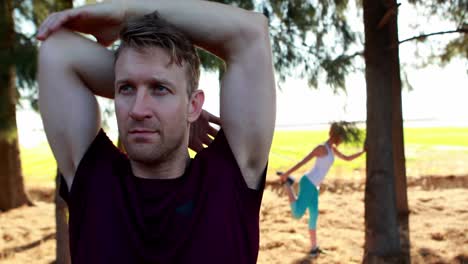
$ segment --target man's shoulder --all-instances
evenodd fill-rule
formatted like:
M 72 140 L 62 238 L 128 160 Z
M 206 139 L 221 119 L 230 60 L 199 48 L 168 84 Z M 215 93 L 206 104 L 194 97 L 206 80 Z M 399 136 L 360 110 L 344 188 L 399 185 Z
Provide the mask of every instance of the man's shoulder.
M 191 171 L 193 173 L 199 170 L 197 169 L 204 168 L 199 172 L 206 173 L 219 173 L 226 170 L 231 172 L 238 171 L 238 166 L 233 153 L 226 138 L 225 134 L 223 130 L 219 130 L 217 134 L 211 143 L 205 148 L 196 154 L 192 161 L 195 171 Z
M 108 157 L 114 157 L 114 155 L 120 156 L 119 155 L 119 154 L 123 154 L 123 152 L 117 148 L 116 144 L 111 140 L 105 131 L 101 128 L 95 138 L 90 145 L 85 155 L 89 153 L 89 152 L 93 153 L 94 152 L 100 153 L 105 152 L 112 155 Z M 102 157 L 105 158 L 107 157 Z
M 120 150 L 116 146 L 113 142 L 108 136 L 102 128 L 97 135 L 88 148 L 80 163 L 78 167 L 77 173 L 80 171 L 87 171 L 94 168 L 98 168 L 107 167 L 107 165 L 120 164 L 125 163 L 126 160 L 128 160 L 127 156 Z
M 217 134 L 213 141 L 209 146 L 198 153 L 197 154 L 192 161 L 191 173 L 200 173 L 217 184 L 228 187 L 229 190 L 234 186 L 236 186 L 243 190 L 249 189 L 247 183 L 242 175 L 242 172 L 223 130 L 220 130 Z M 260 175 L 260 179 L 255 186 L 260 186 L 266 174 L 266 166 Z
M 97 135 L 88 148 L 78 166 L 72 183 L 70 189 L 70 193 L 66 195 L 62 195 L 62 197 L 68 196 L 73 197 L 80 197 L 87 192 L 89 186 L 103 186 L 111 180 L 115 179 L 115 176 L 122 172 L 126 172 L 129 163 L 127 156 L 118 149 L 104 131 L 101 128 Z
M 227 153 L 232 153 L 228 142 L 226 138 L 225 133 L 221 128 L 216 135 L 213 140 L 208 146 L 198 153 L 197 154 L 196 156 L 203 156 L 216 154 Z

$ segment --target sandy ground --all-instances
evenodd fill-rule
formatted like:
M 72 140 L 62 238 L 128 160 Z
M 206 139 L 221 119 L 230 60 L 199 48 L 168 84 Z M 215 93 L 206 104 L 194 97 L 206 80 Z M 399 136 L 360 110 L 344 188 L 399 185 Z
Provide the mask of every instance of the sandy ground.
M 364 183 L 336 181 L 328 181 L 322 188 L 320 198 L 320 215 L 318 225 L 318 242 L 327 253 L 312 261 L 306 258 L 306 253 L 309 248 L 309 240 L 307 230 L 307 216 L 297 221 L 291 218 L 286 196 L 281 187 L 275 181 L 267 182 L 261 213 L 261 242 L 258 263 L 360 263 L 363 255 L 364 233 Z M 410 232 L 412 263 L 468 263 L 468 176 L 460 176 L 410 178 L 408 194 L 411 211 L 410 218 Z M 0 213 L 0 263 L 52 263 L 55 258 L 55 241 L 54 208 L 51 189 L 36 189 L 29 190 L 35 202 L 35 207 L 24 207 Z

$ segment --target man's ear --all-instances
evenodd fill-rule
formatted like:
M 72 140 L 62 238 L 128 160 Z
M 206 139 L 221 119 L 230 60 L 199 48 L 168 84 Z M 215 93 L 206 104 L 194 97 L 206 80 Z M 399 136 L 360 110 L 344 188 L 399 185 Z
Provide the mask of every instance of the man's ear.
M 196 121 L 200 115 L 202 111 L 202 107 L 205 99 L 204 92 L 201 90 L 195 90 L 191 95 L 189 99 L 189 104 L 187 116 L 187 122 L 192 123 Z

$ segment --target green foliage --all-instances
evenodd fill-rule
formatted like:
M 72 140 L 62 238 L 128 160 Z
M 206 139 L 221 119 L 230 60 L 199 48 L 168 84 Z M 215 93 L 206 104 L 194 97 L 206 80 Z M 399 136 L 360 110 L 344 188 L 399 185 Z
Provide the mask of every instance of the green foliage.
M 279 81 L 284 81 L 287 76 L 295 74 L 299 77 L 306 78 L 311 86 L 317 88 L 323 75 L 326 84 L 330 85 L 336 92 L 341 89 L 345 89 L 345 78 L 347 73 L 353 69 L 352 62 L 358 52 L 350 53 L 351 45 L 356 43 L 357 33 L 351 30 L 345 15 L 348 5 L 348 0 L 322 1 L 316 3 L 300 0 L 285 1 L 279 0 L 263 1 L 264 13 L 268 14 L 270 21 L 270 28 L 275 68 L 279 76 Z
M 465 34 L 455 39 L 454 39 L 447 44 L 444 51 L 440 56 L 440 60 L 442 64 L 443 65 L 444 65 L 451 61 L 453 58 L 458 57 L 466 59 L 468 59 L 468 32 L 465 33 Z M 468 24 L 466 27 L 467 31 L 468 29 Z
M 250 10 L 254 9 L 255 4 L 253 3 L 256 1 L 252 0 L 211 0 L 209 1 L 216 2 L 226 4 L 228 4 L 241 8 L 248 10 Z
M 358 128 L 356 123 L 354 122 L 340 121 L 336 122 L 332 122 L 330 129 L 331 133 L 340 136 L 342 143 L 352 145 L 361 145 L 363 141 L 364 135 L 364 133 L 362 129 Z
M 218 0 L 217 2 L 229 4 L 250 10 L 254 9 L 261 12 L 269 19 L 274 65 L 280 82 L 284 81 L 288 76 L 293 75 L 306 78 L 310 86 L 318 88 L 319 80 L 323 75 L 326 84 L 330 85 L 335 92 L 345 89 L 345 77 L 354 68 L 352 63 L 355 57 L 362 53 L 349 53 L 350 45 L 356 43 L 356 33 L 352 31 L 347 21 L 345 14 L 348 4 L 348 0 L 320 1 L 316 3 L 303 0 L 264 0 L 260 1 L 246 0 Z M 224 65 L 218 58 L 205 52 L 200 52 L 203 67 L 208 70 L 224 69 Z
M 319 1 L 295 0 L 211 0 L 217 2 L 234 5 L 245 9 L 260 11 L 269 19 L 274 66 L 281 83 L 289 76 L 306 78 L 311 87 L 318 88 L 320 84 L 326 83 L 336 92 L 345 90 L 345 79 L 349 72 L 356 71 L 356 59 L 363 54 L 363 48 L 359 36 L 364 32 L 356 32 L 349 26 L 349 14 L 350 4 L 348 0 Z M 31 101 L 33 106 L 37 104 L 37 93 L 35 89 L 36 53 L 37 42 L 32 38 L 17 31 L 15 50 L 14 55 L 19 87 L 24 91 L 28 91 L 25 96 Z M 435 1 L 411 0 L 409 2 L 424 14 L 438 16 L 453 22 L 455 28 L 467 29 L 467 18 L 468 2 L 464 0 Z M 35 0 L 29 1 L 20 0 L 14 1 L 16 10 L 24 19 L 32 21 L 37 26 L 52 11 L 56 11 L 72 6 L 72 0 Z M 427 63 L 434 63 L 438 58 L 442 63 L 446 63 L 455 57 L 468 58 L 467 37 L 466 33 L 448 43 L 442 53 L 434 54 L 428 58 Z M 209 71 L 220 70 L 222 75 L 224 64 L 218 57 L 199 49 L 201 61 L 204 68 Z M 362 0 L 354 1 L 358 9 L 362 9 Z M 91 4 L 94 0 L 87 0 Z
M 345 90 L 345 77 L 356 68 L 353 65 L 353 59 L 355 55 L 351 56 L 340 55 L 334 59 L 330 58 L 325 58 L 322 63 L 322 68 L 327 72 L 326 79 L 326 83 L 332 87 L 335 92 L 341 89 Z M 360 53 L 356 53 L 357 56 Z
M 456 33 L 450 31 L 450 37 L 454 36 L 452 40 L 449 41 L 441 51 L 434 49 L 428 57 L 422 59 L 418 66 L 424 67 L 431 64 L 437 64 L 445 65 L 453 59 L 457 57 L 463 59 L 468 59 L 468 0 L 449 0 L 445 1 L 437 0 L 432 1 L 416 0 L 409 0 L 409 3 L 413 5 L 423 17 L 428 17 L 428 22 L 431 17 L 449 22 L 452 26 L 446 30 L 456 31 Z M 428 43 L 430 38 L 428 37 L 422 37 L 415 39 L 422 43 Z M 425 32 L 425 34 L 437 33 L 446 34 L 449 32 Z M 420 56 L 416 53 L 419 58 Z
M 468 6 L 468 1 L 464 0 L 435 0 L 431 1 L 423 0 L 408 0 L 409 3 L 413 4 L 417 8 L 422 11 L 424 11 L 424 15 L 429 16 L 433 16 L 442 17 L 446 19 L 454 22 L 461 26 L 460 22 L 461 23 L 466 23 Z
M 38 42 L 34 36 L 24 34 L 18 27 L 15 34 L 15 42 L 13 51 L 10 55 L 14 63 L 16 71 L 18 88 L 21 93 L 22 98 L 29 102 L 32 109 L 38 110 L 38 99 L 36 79 L 37 66 Z M 35 0 L 29 1 L 22 0 L 18 1 L 15 1 L 15 10 L 19 15 L 19 19 L 32 22 L 36 29 L 51 12 L 61 10 L 72 7 L 73 1 L 71 0 Z
M 55 10 L 54 6 L 54 2 L 56 2 L 57 1 L 49 0 L 33 0 L 32 3 L 32 11 L 29 12 L 29 14 L 22 14 L 25 16 L 30 16 L 32 21 L 36 27 L 46 19 L 48 15 L 51 11 Z
M 14 59 L 15 66 L 18 79 L 18 84 L 21 89 L 30 89 L 35 86 L 37 67 L 37 44 L 34 39 L 27 36 L 21 33 L 15 33 L 15 42 L 14 51 L 12 55 Z
M 204 69 L 208 71 L 215 71 L 220 70 L 222 71 L 225 67 L 224 61 L 219 58 L 216 56 L 202 49 L 197 49 L 198 55 L 199 55 L 201 64 Z

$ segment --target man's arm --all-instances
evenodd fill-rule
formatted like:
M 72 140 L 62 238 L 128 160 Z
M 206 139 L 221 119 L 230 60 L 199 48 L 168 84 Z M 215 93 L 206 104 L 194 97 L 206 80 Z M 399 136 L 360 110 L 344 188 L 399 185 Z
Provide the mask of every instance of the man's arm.
M 41 46 L 39 60 L 39 74 L 38 72 L 40 110 L 49 143 L 69 188 L 71 185 L 77 168 L 81 160 L 100 128 L 100 119 L 98 106 L 94 94 L 109 98 L 114 98 L 114 90 L 113 86 L 114 78 L 114 55 L 102 46 L 67 30 L 62 30 L 51 35 Z M 189 147 L 197 152 L 204 148 L 202 144 L 209 145 L 212 141 L 209 135 L 214 137 L 218 131 L 209 124 L 211 123 L 220 125 L 220 119 L 204 110 L 197 121 L 191 126 Z
M 227 69 L 221 84 L 221 108 L 220 114 L 222 127 L 246 182 L 249 187 L 253 189 L 257 188 L 263 171 L 266 165 L 274 131 L 276 106 L 275 101 L 275 84 L 272 64 L 271 49 L 266 18 L 262 15 L 237 8 L 207 1 L 146 1 L 142 0 L 129 7 L 127 15 L 142 15 L 151 10 L 157 10 L 162 17 L 167 20 L 188 35 L 196 44 L 218 56 L 226 62 Z
M 98 44 L 69 31 L 64 30 L 55 33 L 41 44 L 39 56 L 39 70 L 38 74 L 40 110 L 48 140 L 58 164 L 59 169 L 63 174 L 69 188 L 70 188 L 78 165 L 100 128 L 100 120 L 98 104 L 93 93 L 108 97 L 113 97 L 113 54 Z
M 101 44 L 109 44 L 115 37 L 120 18 L 144 15 L 157 10 L 162 17 L 178 28 L 194 41 L 194 43 L 218 56 L 226 62 L 227 70 L 221 83 L 221 125 L 224 130 L 228 141 L 247 184 L 251 188 L 257 188 L 262 171 L 265 169 L 272 140 L 275 120 L 275 88 L 270 45 L 266 18 L 262 15 L 225 5 L 206 1 L 156 0 L 134 0 L 94 5 L 58 13 L 46 21 L 46 25 L 39 30 L 38 39 L 44 39 L 64 25 L 74 30 L 95 35 Z M 101 30 L 102 25 L 109 24 L 109 30 Z

